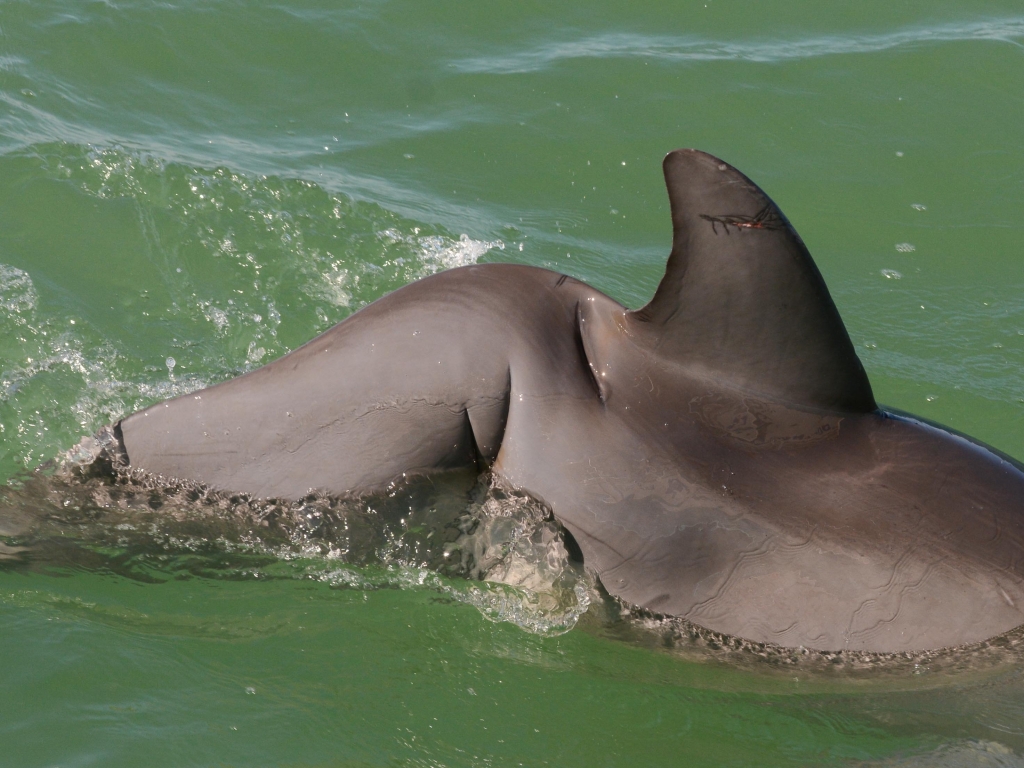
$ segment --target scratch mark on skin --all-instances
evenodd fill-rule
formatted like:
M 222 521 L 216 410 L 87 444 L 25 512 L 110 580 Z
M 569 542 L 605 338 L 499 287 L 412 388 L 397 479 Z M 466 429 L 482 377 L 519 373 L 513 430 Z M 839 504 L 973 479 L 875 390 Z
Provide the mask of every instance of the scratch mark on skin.
M 874 588 L 880 594 L 886 594 L 892 589 L 900 573 L 902 567 L 906 562 L 914 550 L 914 546 L 910 545 L 897 559 L 893 566 L 893 570 L 887 582 L 879 587 Z
M 1016 608 L 1016 604 L 1002 586 L 997 583 L 997 587 L 1001 595 L 1011 608 Z
M 787 633 L 791 630 L 798 624 L 798 620 L 793 620 L 788 626 L 783 629 L 779 630 L 771 630 L 769 627 L 769 630 L 774 636 L 779 637 Z
M 785 228 L 785 221 L 778 213 L 774 206 L 769 203 L 754 216 L 750 216 L 738 214 L 726 214 L 719 216 L 713 216 L 706 214 L 700 214 L 700 218 L 710 222 L 714 232 L 717 236 L 717 225 L 720 223 L 728 236 L 730 226 L 740 229 L 753 229 L 780 230 Z
M 425 405 L 431 407 L 439 407 L 448 409 L 452 415 L 459 415 L 469 407 L 482 404 L 486 402 L 497 403 L 508 399 L 509 392 L 497 395 L 476 395 L 472 398 L 459 402 L 450 402 L 446 400 L 434 400 L 427 398 L 410 398 L 400 401 L 396 399 L 389 402 L 380 401 L 368 407 L 364 412 L 353 417 L 352 421 L 357 421 L 374 414 L 394 410 L 400 413 L 408 413 L 413 407 Z M 344 420 L 340 418 L 334 420 L 331 424 Z
M 769 536 L 756 548 L 740 553 L 735 562 L 713 595 L 694 605 L 684 618 L 690 618 L 705 611 L 723 596 L 731 585 L 740 567 L 748 561 L 753 561 L 767 554 L 791 554 L 807 547 L 811 544 L 818 527 L 814 525 L 804 541 L 796 544 L 780 544 L 775 541 L 775 536 Z
M 847 632 L 847 638 L 868 636 L 877 631 L 881 626 L 895 622 L 902 610 L 902 603 L 908 592 L 917 591 L 935 570 L 941 564 L 949 558 L 942 557 L 928 564 L 920 578 L 916 581 L 902 585 L 897 595 L 895 610 L 889 618 L 880 618 L 872 625 L 856 632 L 851 629 L 860 611 L 877 602 L 876 598 L 868 598 L 852 613 Z M 896 571 L 909 550 L 897 563 L 894 569 L 894 578 L 881 594 L 888 592 L 892 587 Z
M 768 537 L 758 548 L 740 553 L 735 562 L 728 572 L 716 591 L 712 596 L 696 604 L 685 614 L 684 618 L 692 619 L 704 613 L 717 601 L 721 598 L 731 585 L 735 574 L 746 561 L 754 560 L 772 552 L 773 537 Z
M 1002 531 L 999 519 L 994 510 L 991 516 L 992 522 L 993 533 L 992 537 L 985 542 L 986 544 L 991 545 L 995 544 L 1001 538 Z

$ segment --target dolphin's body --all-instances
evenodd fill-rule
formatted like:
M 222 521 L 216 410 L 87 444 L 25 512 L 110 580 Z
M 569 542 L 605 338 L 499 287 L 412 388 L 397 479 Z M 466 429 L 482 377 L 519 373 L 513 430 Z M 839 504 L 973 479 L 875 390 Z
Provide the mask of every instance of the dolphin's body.
M 1024 624 L 1024 472 L 1021 465 L 962 436 L 877 408 L 867 377 L 807 248 L 772 201 L 742 173 L 705 153 L 679 149 L 664 160 L 674 227 L 673 248 L 663 280 L 649 305 L 633 312 L 581 282 L 543 269 L 507 264 L 469 266 L 428 277 L 382 298 L 293 353 L 237 379 L 139 411 L 119 424 L 129 463 L 150 471 L 262 497 L 300 498 L 312 488 L 343 495 L 380 489 L 399 477 L 477 463 L 549 504 L 610 593 L 659 613 L 681 616 L 709 629 L 759 642 L 832 650 L 891 652 L 949 647 L 980 641 Z

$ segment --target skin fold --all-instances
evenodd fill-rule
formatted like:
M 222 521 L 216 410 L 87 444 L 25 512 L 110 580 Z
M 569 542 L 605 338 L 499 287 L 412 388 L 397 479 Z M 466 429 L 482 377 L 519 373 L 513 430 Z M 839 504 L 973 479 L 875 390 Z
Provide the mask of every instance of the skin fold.
M 512 264 L 475 265 L 433 275 L 385 296 L 289 355 L 234 380 L 145 409 L 119 422 L 119 434 L 131 465 L 156 473 L 265 497 L 298 499 L 312 489 L 347 495 L 376 491 L 405 476 L 477 465 L 549 504 L 609 593 L 659 613 L 681 616 L 714 631 L 783 646 L 887 652 L 944 648 L 981 641 L 1024 624 L 1024 473 L 1020 464 L 961 435 L 880 408 L 827 289 L 802 241 L 769 197 L 736 169 L 703 152 L 677 149 L 664 160 L 675 234 L 665 276 L 650 304 L 633 312 L 580 281 L 542 269 Z

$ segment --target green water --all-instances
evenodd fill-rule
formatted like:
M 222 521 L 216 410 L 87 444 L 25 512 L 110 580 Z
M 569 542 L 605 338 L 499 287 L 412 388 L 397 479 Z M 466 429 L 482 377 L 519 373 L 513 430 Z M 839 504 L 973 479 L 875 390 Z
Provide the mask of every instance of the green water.
M 634 307 L 647 300 L 660 277 L 671 236 L 659 160 L 671 148 L 690 145 L 718 154 L 750 175 L 781 205 L 813 252 L 882 402 L 943 422 L 1024 459 L 1024 15 L 1018 2 L 817 4 L 808 2 L 568 3 L 263 2 L 0 0 L 0 477 L 13 478 L 142 405 L 236 375 L 287 352 L 388 290 L 440 269 L 478 261 L 515 261 L 567 271 Z M 453 766 L 808 765 L 889 762 L 923 765 L 1024 765 L 1024 681 L 1018 664 L 969 675 L 936 672 L 878 679 L 780 673 L 679 656 L 586 615 L 572 631 L 556 636 L 527 631 L 459 597 L 466 584 L 385 576 L 341 585 L 282 562 L 228 563 L 212 533 L 196 567 L 157 558 L 169 545 L 154 533 L 152 542 L 76 541 L 0 561 L 0 764 L 15 766 Z M 0 515 L 5 547 L 23 510 L 9 503 Z

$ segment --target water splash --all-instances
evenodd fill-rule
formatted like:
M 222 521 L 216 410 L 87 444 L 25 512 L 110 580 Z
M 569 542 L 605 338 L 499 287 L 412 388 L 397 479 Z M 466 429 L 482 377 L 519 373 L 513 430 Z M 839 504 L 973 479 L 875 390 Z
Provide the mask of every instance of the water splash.
M 475 240 L 463 233 L 457 241 L 435 235 L 420 236 L 418 229 L 412 236 L 404 235 L 396 229 L 390 229 L 380 234 L 394 244 L 403 244 L 411 247 L 417 251 L 422 263 L 422 276 L 449 269 L 466 266 L 477 263 L 479 259 L 492 249 L 504 250 L 505 246 L 502 240 L 488 241 Z
M 103 430 L 61 455 L 52 467 L 0 492 L 0 562 L 31 569 L 65 567 L 99 569 L 142 581 L 164 581 L 174 578 L 313 579 L 337 588 L 372 590 L 381 588 L 430 589 L 477 608 L 488 619 L 513 623 L 534 634 L 553 635 L 569 631 L 589 608 L 594 581 L 572 557 L 549 509 L 529 497 L 473 473 L 459 472 L 410 481 L 373 496 L 345 499 L 312 493 L 299 501 L 256 500 L 244 495 L 219 493 L 191 482 L 169 482 L 126 467 L 113 431 Z
M 23 314 L 35 309 L 38 301 L 38 297 L 31 279 L 27 273 L 14 267 L 4 264 L 0 264 L 0 309 L 5 320 L 23 324 Z
M 49 458 L 81 434 L 88 433 L 145 403 L 182 394 L 204 386 L 206 381 L 194 375 L 154 377 L 150 380 L 133 380 L 125 370 L 123 355 L 108 342 L 91 343 L 83 324 L 71 318 L 40 312 L 38 292 L 28 272 L 0 263 L 0 403 L 0 432 L 3 436 L 0 471 L 8 475 L 18 469 L 29 469 Z M 59 399 L 53 395 L 57 390 L 65 395 Z
M 501 242 L 457 236 L 303 180 L 239 173 L 226 168 L 205 168 L 166 161 L 140 151 L 57 142 L 37 145 L 4 156 L 9 167 L 22 167 L 36 178 L 69 184 L 78 192 L 66 202 L 84 217 L 116 215 L 125 228 L 121 238 L 137 243 L 119 266 L 105 250 L 69 254 L 88 269 L 89 258 L 105 259 L 94 268 L 134 275 L 114 291 L 116 324 L 76 315 L 53 290 L 61 275 L 45 274 L 38 286 L 29 272 L 0 263 L 0 432 L 3 436 L 0 473 L 4 477 L 47 460 L 82 436 L 158 400 L 188 392 L 251 370 L 296 348 L 386 292 L 443 269 L 474 263 Z M 147 359 L 139 359 L 137 337 L 146 336 Z M 122 215 L 127 203 L 135 213 L 134 224 Z

